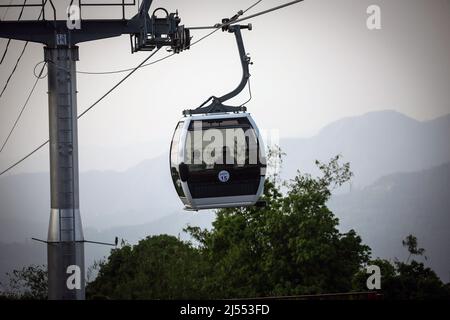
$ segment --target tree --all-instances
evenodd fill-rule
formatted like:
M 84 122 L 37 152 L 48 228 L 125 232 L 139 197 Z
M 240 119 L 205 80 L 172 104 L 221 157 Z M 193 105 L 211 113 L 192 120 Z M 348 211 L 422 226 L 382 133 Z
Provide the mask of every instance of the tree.
M 415 255 L 420 256 L 424 255 L 426 249 L 422 248 L 418 248 L 418 242 L 416 237 L 412 235 L 408 235 L 402 242 L 402 245 L 408 249 L 409 255 L 406 262 L 407 264 L 412 256 Z M 427 259 L 426 255 L 424 259 Z
M 317 178 L 299 173 L 287 186 L 287 192 L 284 196 L 273 178 L 266 181 L 263 199 L 267 202 L 267 207 L 262 209 L 253 207 L 225 209 L 219 210 L 212 230 L 201 230 L 195 226 L 186 229 L 199 244 L 202 255 L 206 258 L 210 280 L 206 285 L 207 291 L 212 293 L 216 298 L 249 297 L 347 291 L 351 288 L 353 276 L 359 269 L 362 263 L 368 259 L 370 249 L 361 243 L 360 237 L 352 230 L 343 234 L 337 230 L 338 220 L 326 206 L 333 188 L 341 185 L 350 179 L 351 175 L 349 164 L 340 164 L 338 155 L 327 164 L 316 162 L 323 175 Z
M 191 244 L 183 242 L 172 236 L 164 235 L 148 237 L 134 246 L 126 245 L 118 249 L 113 249 L 107 261 L 101 262 L 97 278 L 87 286 L 87 297 L 93 299 L 107 298 L 112 299 L 178 299 L 197 298 L 200 294 L 199 288 L 201 281 L 202 259 L 198 252 Z
M 191 236 L 195 243 L 182 241 L 172 236 L 164 235 L 148 237 L 133 246 L 123 242 L 121 248 L 113 249 L 108 259 L 96 263 L 89 273 L 98 270 L 98 277 L 87 285 L 87 297 L 91 299 L 192 299 L 215 298 L 245 298 L 356 291 L 366 291 L 367 274 L 364 267 L 371 263 L 380 267 L 382 291 L 386 299 L 438 299 L 450 297 L 450 284 L 444 285 L 431 269 L 409 258 L 424 255 L 425 249 L 419 247 L 417 238 L 410 234 L 402 243 L 410 254 L 406 262 L 396 262 L 380 259 L 369 261 L 370 248 L 362 243 L 361 239 L 353 229 L 341 234 L 338 229 L 339 221 L 327 206 L 333 190 L 350 180 L 352 174 L 348 163 L 341 164 L 339 155 L 327 163 L 315 162 L 322 173 L 318 178 L 298 172 L 296 178 L 282 185 L 278 175 L 273 175 L 266 180 L 263 199 L 267 204 L 265 208 L 253 207 L 219 209 L 211 230 L 190 226 L 185 229 Z M 20 271 L 14 271 L 10 281 L 11 290 L 8 297 L 19 298 L 46 298 L 46 269 L 39 267 L 31 266 Z M 282 154 L 279 148 L 269 154 L 281 160 Z
M 10 299 L 42 300 L 47 298 L 48 287 L 47 283 L 48 275 L 46 266 L 36 265 L 29 265 L 31 266 L 24 267 L 20 270 L 15 270 L 11 273 L 6 273 L 9 279 L 6 285 L 2 284 L 4 297 Z
M 352 174 L 348 163 L 341 164 L 338 155 L 327 163 L 315 162 L 323 174 L 318 177 L 300 173 L 291 181 L 282 185 L 278 175 L 267 178 L 263 198 L 268 205 L 263 208 L 252 207 L 219 209 L 216 213 L 216 218 L 210 230 L 189 226 L 185 229 L 191 236 L 195 243 L 181 241 L 177 238 L 165 235 L 149 237 L 134 246 L 127 245 L 113 251 L 106 262 L 101 263 L 97 279 L 88 285 L 87 290 L 89 298 L 101 297 L 127 299 L 245 298 L 356 291 L 367 291 L 365 267 L 368 263 L 380 266 L 382 277 L 382 289 L 386 299 L 420 299 L 449 297 L 449 285 L 444 286 L 432 270 L 415 261 L 395 262 L 379 259 L 369 261 L 370 248 L 362 243 L 361 239 L 353 229 L 341 234 L 338 229 L 339 221 L 327 206 L 333 190 L 351 179 Z M 412 256 L 421 255 L 426 251 L 419 247 L 416 237 L 409 235 L 403 243 Z M 271 154 L 281 159 L 282 155 L 279 149 Z
M 333 188 L 341 185 L 350 179 L 351 175 L 348 163 L 341 165 L 339 155 L 326 164 L 316 162 L 323 174 L 316 178 L 306 174 L 298 173 L 297 177 L 285 186 L 286 192 L 282 193 L 279 177 L 274 175 L 266 181 L 263 199 L 268 205 L 264 208 L 250 207 L 221 209 L 216 212 L 216 218 L 210 231 L 188 226 L 185 230 L 192 236 L 196 245 L 165 235 L 150 237 L 133 246 L 128 245 L 112 251 L 108 261 L 101 263 L 98 278 L 87 286 L 88 297 L 101 297 L 126 299 L 185 298 L 231 298 L 347 291 L 351 288 L 354 275 L 368 258 L 370 249 L 361 243 L 360 237 L 352 230 L 346 233 L 340 233 L 337 228 L 338 220 L 326 206 Z M 281 160 L 282 154 L 279 149 L 271 154 Z
M 410 263 L 410 257 L 414 255 L 423 255 L 426 249 L 418 248 L 418 242 L 415 236 L 409 235 L 402 242 L 403 246 L 407 248 L 410 254 L 406 262 L 397 261 L 393 262 L 379 258 L 369 262 L 370 265 L 376 265 L 380 267 L 381 273 L 381 290 L 386 300 L 435 299 L 450 299 L 449 283 L 445 286 L 433 270 L 427 267 L 423 263 L 412 260 Z M 356 290 L 367 290 L 365 283 L 367 276 L 363 268 L 355 277 L 354 283 Z

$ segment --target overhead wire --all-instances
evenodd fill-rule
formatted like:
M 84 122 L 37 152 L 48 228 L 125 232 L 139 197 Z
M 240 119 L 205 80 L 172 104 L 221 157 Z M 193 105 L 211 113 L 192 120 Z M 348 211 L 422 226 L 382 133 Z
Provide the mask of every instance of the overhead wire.
M 45 67 L 45 63 L 40 72 L 38 77 L 33 85 L 31 90 L 15 121 L 0 149 L 0 154 L 4 149 L 17 125 L 20 120 L 23 113 L 28 104 L 33 93 L 34 92 L 38 82 L 42 75 L 43 71 Z M 14 67 L 13 71 L 10 75 L 2 92 L 3 93 L 6 88 L 9 81 L 16 69 L 23 55 L 25 50 L 28 43 L 27 41 Z M 19 16 L 18 21 L 21 19 L 24 9 L 26 2 L 26 0 L 25 0 L 23 5 Z M 38 18 L 38 20 L 39 20 L 42 14 L 42 9 L 41 12 Z
M 78 115 L 77 119 L 79 119 L 85 115 L 89 111 L 105 98 L 112 92 L 129 77 L 136 71 L 139 69 L 138 67 L 146 62 L 157 53 L 161 49 L 158 49 L 153 52 L 128 74 L 123 78 L 115 85 L 103 95 L 98 99 L 90 106 L 79 115 Z M 49 138 L 47 140 L 34 149 L 28 154 L 1 172 L 0 171 L 0 176 L 1 176 L 9 171 L 21 163 L 35 153 L 41 149 L 49 142 Z M 43 66 L 42 70 L 45 68 Z
M 11 39 L 8 39 L 5 49 L 0 60 L 0 64 L 2 64 L 8 51 L 10 43 L 11 43 Z M 10 8 L 11 7 L 7 7 L 3 15 L 1 21 L 5 20 L 5 18 Z M 24 7 L 22 7 L 22 10 L 19 16 L 18 20 L 20 20 L 22 13 L 24 9 Z M 9 5 L 11 5 L 13 1 L 14 0 L 10 0 Z M 26 0 L 25 0 L 24 5 L 26 2 Z
M 127 69 L 123 69 L 111 71 L 89 72 L 91 71 L 76 71 L 77 74 L 94 75 L 105 75 L 118 74 L 132 71 L 136 68 L 125 68 Z M 139 68 L 147 67 L 176 55 L 176 53 L 171 53 L 167 55 L 149 63 L 141 65 Z M 191 47 L 209 37 L 220 29 L 216 29 L 192 43 L 190 46 Z M 53 64 L 54 62 L 50 61 L 49 62 Z M 60 69 L 64 69 L 65 68 L 59 67 Z M 44 61 L 39 62 L 43 64 Z
M 78 115 L 77 119 L 79 119 L 92 109 L 94 107 L 105 98 L 135 72 L 145 63 L 157 53 L 160 49 L 160 47 L 153 52 L 136 67 L 124 77 L 116 84 L 109 90 L 92 104 L 91 106 L 86 109 L 79 115 Z
M 0 64 L 4 63 L 3 62 L 9 47 L 11 40 L 12 39 L 8 39 L 5 49 L 0 60 Z M 9 11 L 10 7 L 6 7 L 6 9 L 3 15 L 1 20 L 4 21 L 7 14 Z M 14 0 L 10 0 L 8 5 L 11 5 L 13 1 Z
M 0 94 L 0 98 L 2 97 L 8 86 L 10 82 L 10 81 L 15 73 L 20 62 L 22 58 L 29 43 L 30 42 L 26 41 L 16 62 L 13 68 L 13 69 L 7 79 Z M 8 50 L 9 46 L 11 42 L 11 39 L 9 39 L 5 50 L 1 60 L 0 63 L 3 62 L 4 59 Z M 18 20 L 19 21 L 22 17 L 27 0 L 24 0 Z M 40 19 L 43 13 L 44 8 L 42 8 L 39 15 L 38 20 Z
M 245 14 L 256 6 L 264 0 L 260 0 L 258 1 L 257 1 L 246 9 L 247 10 L 244 10 L 242 14 L 244 15 Z
M 256 17 L 270 13 L 281 9 L 298 3 L 305 1 L 303 0 L 295 0 L 269 9 L 250 15 L 236 20 L 229 23 L 223 25 L 231 25 L 239 23 Z
M 204 36 L 191 44 L 191 47 L 195 45 L 201 41 L 209 37 L 216 32 L 220 30 L 224 27 L 238 23 L 246 20 L 252 18 L 266 14 L 298 3 L 305 0 L 296 0 L 265 10 L 243 18 L 234 20 L 224 23 L 219 23 L 213 26 L 199 27 L 188 27 L 187 29 L 195 30 L 208 29 L 215 29 Z M 103 72 L 97 72 L 77 71 L 77 73 L 84 74 L 89 74 L 93 75 L 98 74 L 111 74 L 127 72 L 133 69 L 131 68 L 125 69 L 113 71 Z M 243 15 L 264 0 L 259 0 L 253 4 L 245 10 L 241 11 L 239 17 Z M 160 59 L 162 60 L 166 59 L 176 54 L 174 53 L 166 56 Z M 142 65 L 141 68 L 149 66 L 153 64 L 153 62 L 151 63 Z
M 202 26 L 186 27 L 191 30 L 213 29 L 220 28 L 231 25 L 239 23 L 247 20 L 253 18 L 270 13 L 295 4 L 305 1 L 303 0 L 296 0 L 268 9 L 263 11 L 238 19 L 219 24 L 218 24 L 211 26 Z
M 0 176 L 1 176 L 15 167 L 21 163 L 35 153 L 45 146 L 49 141 L 50 140 L 46 140 L 46 141 L 37 147 L 32 151 L 22 158 L 11 165 L 6 169 L 1 172 L 0 171 Z
M 8 39 L 5 49 L 0 60 L 0 64 L 2 64 L 5 58 L 9 48 L 11 41 L 11 39 Z M 24 0 L 24 2 L 21 8 L 17 22 L 18 20 L 19 22 L 22 17 L 27 0 Z M 2 20 L 4 20 L 9 9 L 9 7 L 8 6 L 3 16 Z M 12 0 L 10 0 L 9 6 L 10 4 L 11 6 Z M 27 46 L 27 43 L 26 44 Z
M 149 63 L 145 64 L 159 49 L 145 59 L 136 67 L 130 70 L 130 72 L 111 89 L 105 94 L 84 111 L 77 117 L 78 119 L 85 115 L 90 110 L 107 96 L 137 70 L 146 66 L 148 66 L 164 60 L 176 54 L 174 53 L 171 54 Z M 224 26 L 233 24 L 258 16 L 292 5 L 299 2 L 304 0 L 297 0 L 257 13 L 250 16 L 228 22 L 223 24 L 217 25 L 214 28 L 214 30 L 192 44 L 194 45 L 205 39 L 213 34 Z M 48 139 L 25 156 L 11 165 L 6 169 L 0 172 L 0 176 L 6 173 L 21 163 L 42 148 L 50 141 Z
M 92 75 L 103 75 L 116 74 L 128 72 L 133 70 L 135 68 L 127 68 L 125 69 L 121 69 L 119 70 L 94 72 L 88 71 L 75 71 L 79 74 Z M 194 46 L 200 42 L 211 36 L 227 24 L 217 24 L 213 31 L 212 31 L 190 44 L 190 48 Z M 236 18 L 243 15 L 247 12 L 263 1 L 264 0 L 258 0 L 246 9 L 237 13 Z M 146 67 L 158 62 L 162 61 L 177 54 L 172 52 L 171 54 L 165 56 L 157 60 L 147 64 L 142 65 L 140 68 Z
M 9 11 L 10 7 L 8 7 L 12 4 L 13 0 L 10 0 L 8 6 L 7 6 L 5 11 L 3 15 L 2 14 L 2 19 L 1 19 L 2 21 L 5 20 L 6 16 Z
M 28 40 L 24 45 L 18 58 L 13 68 L 13 69 L 7 79 L 0 94 L 0 98 L 2 97 L 8 86 L 10 81 L 12 78 L 23 56 L 28 45 Z
M 41 69 L 39 75 L 36 79 L 29 94 L 28 95 L 26 100 L 20 111 L 20 112 L 14 123 L 0 149 L 0 154 L 4 149 L 10 138 L 17 125 L 20 120 L 23 113 L 28 104 L 33 93 L 37 85 L 39 80 L 40 80 L 45 67 L 45 63 Z

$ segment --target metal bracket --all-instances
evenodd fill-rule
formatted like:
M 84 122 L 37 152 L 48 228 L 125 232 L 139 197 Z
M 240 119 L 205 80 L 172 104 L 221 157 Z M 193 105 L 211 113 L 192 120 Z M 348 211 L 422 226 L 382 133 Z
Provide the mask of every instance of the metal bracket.
M 158 8 L 154 10 L 151 17 L 147 13 L 148 9 L 143 3 L 139 12 L 140 13 L 131 20 L 141 23 L 139 33 L 130 34 L 130 38 L 132 49 L 132 53 L 139 51 L 150 51 L 163 46 L 170 46 L 172 51 L 176 53 L 189 49 L 191 39 L 190 34 L 190 30 L 185 28 L 183 25 L 179 25 L 181 21 L 178 15 L 178 12 L 170 13 L 164 8 Z M 155 14 L 160 11 L 165 13 L 165 17 L 159 17 Z
M 82 20 L 82 29 L 72 29 L 68 27 L 67 20 L 56 20 L 56 10 L 51 0 L 42 0 L 40 4 L 28 4 L 27 6 L 39 7 L 45 15 L 45 6 L 48 2 L 53 10 L 54 18 L 53 22 L 46 21 L 44 16 L 42 20 L 0 21 L 0 38 L 5 38 L 33 42 L 42 43 L 50 47 L 71 47 L 82 42 L 90 41 L 120 36 L 124 34 L 129 34 L 131 38 L 131 46 L 132 52 L 153 50 L 165 46 L 169 47 L 173 52 L 177 53 L 190 48 L 190 31 L 182 25 L 177 13 L 169 13 L 164 9 L 158 9 L 154 11 L 151 17 L 148 12 L 153 0 L 143 0 L 137 14 L 132 19 L 125 19 L 125 7 L 133 5 L 135 1 L 131 2 L 111 3 L 87 3 L 77 0 L 80 8 L 80 21 L 81 19 L 81 8 L 86 6 L 90 7 L 101 6 L 114 6 L 122 8 L 122 19 L 90 19 Z M 157 17 L 156 12 L 162 10 L 166 12 L 166 17 Z M 0 5 L 1 8 L 10 6 L 8 5 Z M 70 5 L 75 2 L 71 0 Z M 10 5 L 14 7 L 20 5 Z
M 85 240 L 79 241 L 73 241 L 71 242 L 82 243 L 87 243 L 103 245 L 109 246 L 113 246 L 117 247 L 118 243 L 118 237 L 115 237 L 115 243 L 110 243 L 94 241 Z M 36 238 L 31 238 L 32 240 L 43 243 L 48 244 L 56 243 L 60 243 L 61 242 L 49 241 L 48 241 Z
M 126 2 L 125 0 L 121 0 L 121 3 L 114 2 L 106 3 L 91 3 L 93 2 L 82 3 L 82 0 L 78 0 L 78 6 L 80 10 L 80 19 L 81 17 L 81 13 L 82 7 L 111 7 L 109 6 L 117 7 L 121 7 L 122 15 L 122 20 L 126 20 L 125 14 L 126 8 L 126 7 L 131 6 L 129 7 L 137 5 L 136 4 L 136 0 L 132 0 L 132 2 Z M 71 0 L 69 7 L 73 5 L 74 1 L 75 0 Z M 150 1 L 150 5 L 151 3 L 153 1 Z
M 222 30 L 230 33 L 234 33 L 238 49 L 243 72 L 241 81 L 237 87 L 232 91 L 220 97 L 212 96 L 196 109 L 183 110 L 183 115 L 204 114 L 230 112 L 246 112 L 246 106 L 229 106 L 223 105 L 223 102 L 227 101 L 241 93 L 246 86 L 250 77 L 249 66 L 251 63 L 250 57 L 246 54 L 242 36 L 241 29 L 245 29 L 252 30 L 252 25 L 232 25 L 226 24 L 232 19 L 224 19 Z M 212 100 L 211 104 L 205 106 L 210 100 Z

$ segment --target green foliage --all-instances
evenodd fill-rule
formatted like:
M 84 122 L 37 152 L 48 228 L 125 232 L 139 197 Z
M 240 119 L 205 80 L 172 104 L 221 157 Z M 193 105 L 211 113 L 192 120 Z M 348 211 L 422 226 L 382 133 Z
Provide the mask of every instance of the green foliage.
M 423 248 L 418 248 L 418 242 L 416 237 L 412 235 L 408 235 L 405 240 L 401 241 L 403 246 L 408 248 L 409 256 L 407 260 L 407 263 L 411 257 L 411 256 L 416 255 L 420 256 L 424 255 L 425 251 L 425 249 Z M 427 259 L 426 255 L 425 258 L 426 259 Z
M 134 246 L 126 245 L 119 249 L 114 249 L 106 262 L 101 262 L 99 273 L 95 281 L 91 282 L 87 288 L 87 297 L 95 299 L 103 298 L 118 299 L 177 299 L 196 298 L 199 284 L 198 279 L 201 278 L 202 262 L 200 254 L 189 244 L 183 242 L 172 236 L 161 235 L 146 238 Z
M 406 262 L 395 262 L 379 259 L 369 261 L 370 248 L 364 245 L 354 229 L 342 234 L 338 229 L 339 221 L 327 206 L 333 190 L 351 179 L 352 173 L 348 163 L 341 164 L 338 155 L 327 163 L 315 162 L 322 173 L 318 178 L 299 172 L 293 180 L 282 184 L 276 170 L 265 182 L 265 190 L 262 199 L 267 203 L 266 207 L 227 208 L 218 210 L 211 231 L 190 225 L 184 230 L 193 238 L 195 245 L 167 235 L 148 237 L 133 246 L 122 241 L 121 247 L 112 250 L 108 260 L 97 262 L 88 271 L 88 277 L 98 270 L 97 278 L 86 286 L 87 297 L 91 299 L 193 299 L 216 298 L 244 298 L 356 291 L 367 291 L 365 265 L 375 265 L 380 266 L 382 291 L 386 299 L 438 299 L 450 297 L 450 284 L 444 285 L 434 272 L 422 263 L 413 260 L 409 263 L 411 257 L 424 255 L 425 249 L 419 247 L 416 236 L 410 235 L 402 242 L 410 254 Z M 10 276 L 9 286 L 3 297 L 17 299 L 45 299 L 47 295 L 47 271 L 41 266 L 31 266 L 15 271 Z M 283 154 L 278 147 L 269 152 L 269 166 L 280 166 Z
M 338 220 L 325 205 L 331 194 L 331 189 L 346 182 L 351 176 L 348 164 L 340 165 L 338 156 L 326 164 L 317 163 L 324 174 L 318 178 L 300 174 L 287 185 L 287 194 L 283 196 L 274 180 L 267 180 L 263 199 L 269 203 L 265 209 L 250 207 L 235 209 L 220 209 L 211 231 L 190 227 L 186 229 L 199 243 L 202 254 L 207 261 L 208 273 L 212 280 L 208 282 L 206 291 L 213 293 L 214 297 L 221 298 L 303 294 L 327 292 L 344 292 L 351 289 L 353 276 L 359 269 L 361 264 L 368 259 L 369 248 L 361 244 L 361 238 L 352 230 L 342 235 L 338 230 Z
M 450 299 L 450 289 L 449 284 L 444 285 L 435 272 L 420 262 L 413 260 L 409 263 L 409 259 L 405 262 L 398 261 L 392 262 L 382 259 L 376 259 L 369 262 L 368 265 L 376 265 L 380 267 L 381 273 L 381 290 L 386 300 L 402 300 L 417 299 L 421 300 L 428 299 Z M 426 251 L 422 248 L 418 248 L 418 242 L 416 236 L 410 235 L 401 243 L 407 248 L 410 255 L 422 255 Z M 355 276 L 354 283 L 355 290 L 366 290 L 365 283 L 367 275 L 363 269 Z
M 429 268 L 424 266 L 424 264 L 413 260 L 408 264 L 400 262 L 396 262 L 396 270 L 398 275 L 391 280 L 391 283 L 387 283 L 386 298 L 389 299 L 437 299 L 450 298 L 450 294 L 434 271 Z
M 101 263 L 98 277 L 87 286 L 88 298 L 139 299 L 169 299 L 238 298 L 356 291 L 367 291 L 366 282 L 368 276 L 363 268 L 368 264 L 376 264 L 381 268 L 383 293 L 386 299 L 419 299 L 448 297 L 449 286 L 444 286 L 432 270 L 417 262 L 395 263 L 380 259 L 369 261 L 370 248 L 364 245 L 354 229 L 342 234 L 338 229 L 339 221 L 326 205 L 333 189 L 349 181 L 352 175 L 349 164 L 341 164 L 339 155 L 326 164 L 316 162 L 323 175 L 316 177 L 300 173 L 288 183 L 281 185 L 278 175 L 274 175 L 266 180 L 263 199 L 268 203 L 266 207 L 227 208 L 218 210 L 211 231 L 190 225 L 185 230 L 192 238 L 195 245 L 167 235 L 149 237 L 134 246 L 126 245 L 112 251 L 108 260 Z M 411 235 L 404 242 L 411 256 L 424 254 L 424 249 L 418 247 L 417 239 Z M 271 153 L 271 157 L 281 160 L 282 154 L 279 148 Z
M 340 158 L 336 157 L 327 164 L 317 163 L 324 175 L 316 178 L 300 173 L 285 186 L 286 192 L 282 193 L 278 177 L 274 176 L 266 181 L 263 199 L 268 205 L 264 208 L 251 207 L 219 209 L 211 231 L 189 226 L 185 229 L 196 242 L 197 247 L 169 236 L 148 237 L 135 246 L 126 246 L 112 251 L 108 261 L 101 263 L 97 279 L 88 285 L 88 296 L 92 298 L 148 299 L 155 298 L 228 298 L 332 292 L 345 292 L 351 289 L 353 276 L 368 259 L 369 248 L 361 243 L 360 237 L 352 230 L 343 234 L 337 230 L 338 220 L 326 206 L 332 189 L 348 181 L 351 176 L 349 165 L 339 163 Z M 272 157 L 278 157 L 280 161 L 282 154 L 279 149 L 272 153 Z
M 35 265 L 31 265 L 27 267 L 24 267 L 20 270 L 15 270 L 11 273 L 7 273 L 8 279 L 8 284 L 1 284 L 3 288 L 2 297 L 9 299 L 44 300 L 42 299 L 47 299 L 47 293 L 48 289 L 47 282 L 47 271 L 46 266 Z

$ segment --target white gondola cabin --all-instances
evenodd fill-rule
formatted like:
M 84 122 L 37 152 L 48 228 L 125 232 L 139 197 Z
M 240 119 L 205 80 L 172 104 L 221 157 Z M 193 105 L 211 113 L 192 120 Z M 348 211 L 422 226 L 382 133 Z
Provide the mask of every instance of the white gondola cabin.
M 233 113 L 198 115 L 187 116 L 181 119 L 176 128 L 172 140 L 170 154 L 170 167 L 172 179 L 177 193 L 187 210 L 195 210 L 216 208 L 248 206 L 256 204 L 263 192 L 266 168 L 264 145 L 257 127 L 249 113 Z
M 265 205 L 258 200 L 263 192 L 266 170 L 265 150 L 263 142 L 257 127 L 245 106 L 227 106 L 222 103 L 240 94 L 246 86 L 250 76 L 249 69 L 250 59 L 246 53 L 241 34 L 241 29 L 251 29 L 251 25 L 225 25 L 222 29 L 235 35 L 243 73 L 241 81 L 236 89 L 227 94 L 220 97 L 212 96 L 196 109 L 183 111 L 184 116 L 177 125 L 172 140 L 170 152 L 170 167 L 172 179 L 177 193 L 184 204 L 186 209 L 191 210 L 258 205 Z

